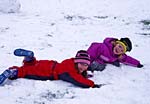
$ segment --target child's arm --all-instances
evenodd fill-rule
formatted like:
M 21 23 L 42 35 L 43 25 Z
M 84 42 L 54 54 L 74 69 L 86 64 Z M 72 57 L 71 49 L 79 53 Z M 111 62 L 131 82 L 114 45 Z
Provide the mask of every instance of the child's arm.
M 83 77 L 82 75 L 75 73 L 66 73 L 68 72 L 61 74 L 60 73 L 59 77 L 61 80 L 69 82 L 75 85 L 80 87 L 85 88 L 93 87 L 94 86 L 94 82 L 88 79 Z
M 144 66 L 140 63 L 140 61 L 132 57 L 125 54 L 119 59 L 120 62 L 125 64 L 129 65 L 140 68 Z

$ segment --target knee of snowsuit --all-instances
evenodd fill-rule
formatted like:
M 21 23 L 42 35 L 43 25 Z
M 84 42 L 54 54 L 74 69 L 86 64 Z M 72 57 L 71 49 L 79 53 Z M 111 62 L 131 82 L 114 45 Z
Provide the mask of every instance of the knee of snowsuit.
M 88 68 L 88 70 L 93 72 L 96 71 L 103 71 L 105 69 L 106 65 L 107 64 L 100 64 L 94 61 L 92 64 L 91 62 L 91 64 Z

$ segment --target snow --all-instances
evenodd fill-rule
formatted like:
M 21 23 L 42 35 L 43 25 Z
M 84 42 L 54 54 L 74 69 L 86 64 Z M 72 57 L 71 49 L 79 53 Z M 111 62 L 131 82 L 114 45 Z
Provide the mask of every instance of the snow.
M 20 7 L 21 7 L 20 3 L 16 0 L 0 0 L 0 12 L 7 13 L 14 13 L 19 12 Z
M 103 104 L 149 104 L 150 100 L 149 98 L 150 94 L 150 57 L 149 53 L 150 49 L 149 45 L 150 43 L 150 24 L 147 25 L 139 21 L 145 20 L 149 22 L 150 14 L 150 6 L 149 8 L 150 0 L 144 0 L 140 1 L 134 0 L 89 0 L 17 0 L 21 4 L 19 12 L 15 13 L 7 13 L 1 12 L 0 15 L 0 63 L 0 72 L 3 72 L 7 68 L 13 65 L 21 66 L 23 58 L 14 56 L 13 53 L 14 49 L 19 48 L 23 48 L 33 50 L 38 60 L 39 59 L 52 59 L 60 62 L 63 60 L 74 56 L 79 49 L 87 49 L 92 42 L 102 42 L 105 37 L 115 37 L 119 38 L 129 36 L 133 43 L 133 50 L 127 54 L 140 60 L 144 64 L 144 68 L 139 69 L 134 67 L 123 65 L 119 68 L 108 64 L 106 68 L 103 72 L 94 72 L 94 77 L 90 79 L 93 80 L 96 84 L 104 83 L 108 84 L 98 89 L 92 89 L 94 88 L 85 89 L 74 86 L 69 83 L 61 81 L 42 81 L 23 79 L 19 79 L 12 81 L 8 81 L 4 86 L 0 86 L 0 104 L 50 104 L 48 103 L 55 104 Z

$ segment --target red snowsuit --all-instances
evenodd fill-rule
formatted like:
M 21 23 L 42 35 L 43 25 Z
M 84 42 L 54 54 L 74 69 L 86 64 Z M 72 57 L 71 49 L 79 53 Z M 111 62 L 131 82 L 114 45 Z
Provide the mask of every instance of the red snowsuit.
M 74 58 L 70 58 L 72 59 L 67 59 L 60 63 L 57 62 L 52 60 L 35 60 L 31 62 L 22 62 L 24 63 L 23 66 L 19 67 L 17 67 L 18 71 L 18 78 L 27 78 L 31 79 L 46 80 L 55 80 L 60 79 L 71 83 L 78 86 L 86 88 L 92 87 L 94 86 L 94 82 L 82 76 L 75 67 L 74 60 Z

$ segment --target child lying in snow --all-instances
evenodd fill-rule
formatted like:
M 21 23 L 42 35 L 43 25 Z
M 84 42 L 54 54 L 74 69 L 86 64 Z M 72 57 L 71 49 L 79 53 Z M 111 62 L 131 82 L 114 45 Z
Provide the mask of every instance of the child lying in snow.
M 24 56 L 23 64 L 21 67 L 15 66 L 11 67 L 3 72 L 0 76 L 0 84 L 2 84 L 7 78 L 11 79 L 22 78 L 34 79 L 39 80 L 58 80 L 58 79 L 69 82 L 77 86 L 85 88 L 90 88 L 88 87 L 96 88 L 100 88 L 102 84 L 94 84 L 94 82 L 93 81 L 88 79 L 87 76 L 87 69 L 90 64 L 90 58 L 87 52 L 87 51 L 82 50 L 78 51 L 75 57 L 75 58 L 66 59 L 60 63 L 56 62 L 58 61 L 50 60 L 36 60 L 35 56 L 34 58 L 34 54 L 32 51 L 21 49 L 16 49 L 13 53 L 17 56 Z
M 144 66 L 140 63 L 141 62 L 131 57 L 126 55 L 125 53 L 128 51 L 130 52 L 132 48 L 132 44 L 129 38 L 122 38 L 119 40 L 116 38 L 107 38 L 105 39 L 104 39 L 103 43 L 95 43 L 97 42 L 92 43 L 90 47 L 89 47 L 87 51 L 90 56 L 91 60 L 91 64 L 88 69 L 88 70 L 95 71 L 93 70 L 99 71 L 103 71 L 105 68 L 107 63 L 109 63 L 114 65 L 118 67 L 120 66 L 120 62 L 125 64 L 140 68 L 141 68 Z

